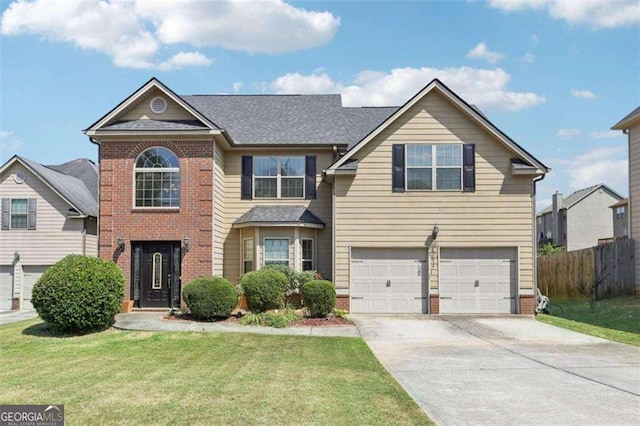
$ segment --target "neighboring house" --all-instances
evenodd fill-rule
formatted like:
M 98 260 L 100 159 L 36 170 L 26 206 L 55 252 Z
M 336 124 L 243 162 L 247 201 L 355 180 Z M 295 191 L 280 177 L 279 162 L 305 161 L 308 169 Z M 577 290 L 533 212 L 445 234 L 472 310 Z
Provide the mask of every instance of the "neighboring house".
M 640 106 L 639 106 L 611 128 L 614 130 L 622 130 L 624 134 L 628 135 L 629 199 L 629 230 L 630 236 L 636 243 L 634 244 L 635 250 L 634 263 L 635 261 L 635 289 L 636 293 L 640 293 L 640 242 L 640 206 Z
M 550 242 L 557 246 L 564 246 L 568 252 L 598 245 L 598 239 L 613 238 L 613 227 L 609 206 L 620 201 L 623 197 L 603 183 L 576 191 L 565 198 L 557 191 L 552 197 L 552 204 L 537 214 L 537 234 L 540 242 Z
M 78 159 L 59 165 L 45 166 L 19 156 L 14 156 L 0 168 L 0 193 L 2 212 L 0 236 L 0 310 L 33 308 L 30 302 L 32 286 L 47 268 L 69 254 L 83 254 L 97 256 L 98 167 L 88 159 Z
M 629 237 L 629 222 L 628 209 L 629 199 L 625 197 L 624 199 L 610 206 L 612 210 L 613 236 L 614 239 L 627 238 Z
M 287 264 L 297 270 L 316 270 L 335 282 L 339 306 L 357 312 L 450 313 L 533 313 L 535 277 L 534 182 L 549 169 L 498 129 L 477 110 L 435 79 L 401 107 L 343 107 L 340 95 L 215 95 L 179 96 L 154 78 L 84 131 L 100 148 L 100 257 L 115 260 L 128 278 L 126 296 L 139 308 L 164 308 L 181 305 L 181 285 L 200 275 L 222 275 L 235 284 L 243 273 L 271 264 Z

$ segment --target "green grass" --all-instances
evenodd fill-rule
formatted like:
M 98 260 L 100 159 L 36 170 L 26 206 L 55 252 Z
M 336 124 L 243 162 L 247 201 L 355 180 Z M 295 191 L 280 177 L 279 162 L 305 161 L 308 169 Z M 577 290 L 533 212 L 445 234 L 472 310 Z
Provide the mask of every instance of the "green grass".
M 363 340 L 355 338 L 277 336 L 236 333 L 189 333 L 108 331 L 84 336 L 55 337 L 40 319 L 0 326 L 0 404 L 65 404 L 66 424 L 238 424 L 431 424 L 430 420 L 376 359 Z
M 538 315 L 537 317 L 540 321 L 584 333 L 624 343 L 640 346 L 640 296 L 625 296 L 615 298 L 596 301 L 593 311 L 587 300 L 580 301 L 568 300 L 552 301 L 551 315 Z

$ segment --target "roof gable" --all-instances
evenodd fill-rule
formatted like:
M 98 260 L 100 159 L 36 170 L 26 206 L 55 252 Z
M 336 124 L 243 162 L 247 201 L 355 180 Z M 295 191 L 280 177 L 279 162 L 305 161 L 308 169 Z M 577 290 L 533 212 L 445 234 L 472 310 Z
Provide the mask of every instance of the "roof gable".
M 154 77 L 84 131 L 89 136 L 93 136 L 102 131 L 130 131 L 151 130 L 156 131 L 169 130 L 186 130 L 180 126 L 176 129 L 173 123 L 177 122 L 181 123 L 188 122 L 195 126 L 195 130 L 215 130 L 217 134 L 221 129 L 207 117 L 167 87 Z M 168 114 L 153 114 L 148 105 L 148 101 L 160 95 L 167 100 L 167 106 Z M 152 121 L 154 125 L 149 125 Z
M 98 213 L 97 192 L 97 169 L 95 165 L 88 160 L 84 159 L 77 160 L 57 166 L 48 167 L 22 157 L 15 155 L 0 168 L 0 174 L 10 169 L 12 165 L 18 163 L 27 169 L 37 177 L 74 209 L 80 214 L 88 216 L 97 217 Z M 62 168 L 67 172 L 64 172 L 54 169 L 53 167 Z M 95 192 L 89 189 L 89 186 L 95 186 Z M 73 176 L 72 174 L 83 177 L 83 179 Z M 93 171 L 88 170 L 93 167 Z
M 434 79 L 426 86 L 392 114 L 355 145 L 342 157 L 330 166 L 329 170 L 334 170 L 340 167 L 351 158 L 356 153 L 387 128 L 395 122 L 418 102 L 432 92 L 435 91 L 441 94 L 470 119 L 502 143 L 508 149 L 523 159 L 536 167 L 540 173 L 547 173 L 550 169 L 534 157 L 490 122 L 477 108 L 467 103 L 444 84 L 437 79 Z

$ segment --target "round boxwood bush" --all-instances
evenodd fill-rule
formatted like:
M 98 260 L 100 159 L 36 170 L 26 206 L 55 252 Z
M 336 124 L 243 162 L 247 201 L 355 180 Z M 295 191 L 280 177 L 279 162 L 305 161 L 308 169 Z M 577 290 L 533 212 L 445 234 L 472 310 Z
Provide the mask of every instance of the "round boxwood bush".
M 237 304 L 237 297 L 236 292 L 232 284 L 224 278 L 220 277 L 200 277 L 191 281 L 184 286 L 182 296 L 188 308 L 196 319 L 210 321 L 222 317 L 229 317 L 232 311 Z
M 270 309 L 278 309 L 284 306 L 284 291 L 288 282 L 286 275 L 279 271 L 272 269 L 260 269 L 262 270 L 253 271 L 243 275 L 240 283 L 243 289 L 249 310 L 255 313 L 264 312 Z
M 32 292 L 32 303 L 41 318 L 47 322 L 55 331 L 63 333 L 83 333 L 102 330 L 109 327 L 113 324 L 115 315 L 120 311 L 124 296 L 124 286 L 125 278 L 120 268 L 112 262 L 97 258 L 79 255 L 69 255 L 47 269 L 34 286 Z
M 336 293 L 332 282 L 324 280 L 315 280 L 305 283 L 302 287 L 302 296 L 304 305 L 311 317 L 324 317 L 332 312 L 336 302 Z

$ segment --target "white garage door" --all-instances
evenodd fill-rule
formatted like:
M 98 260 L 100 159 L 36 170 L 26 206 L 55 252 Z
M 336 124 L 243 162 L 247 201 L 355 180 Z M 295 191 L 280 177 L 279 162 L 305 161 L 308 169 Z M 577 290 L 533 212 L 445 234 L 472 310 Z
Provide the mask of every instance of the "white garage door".
M 352 252 L 350 292 L 351 300 L 350 311 L 354 313 L 427 313 L 426 270 L 426 249 L 375 249 L 353 248 Z
M 0 310 L 11 310 L 12 306 L 13 288 L 13 266 L 0 266 Z
M 33 286 L 44 272 L 50 266 L 23 266 L 23 301 L 22 310 L 34 310 L 33 306 L 31 303 L 32 292 Z
M 516 313 L 516 249 L 508 248 L 441 248 L 440 257 L 439 283 L 440 301 L 440 313 Z

